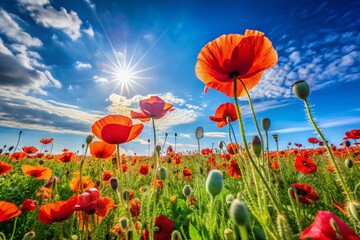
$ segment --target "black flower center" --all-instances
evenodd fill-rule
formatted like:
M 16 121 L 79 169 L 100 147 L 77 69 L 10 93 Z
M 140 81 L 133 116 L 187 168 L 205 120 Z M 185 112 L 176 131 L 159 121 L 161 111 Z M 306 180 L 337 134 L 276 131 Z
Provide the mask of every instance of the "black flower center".
M 233 78 L 238 76 L 239 74 L 239 72 L 235 70 L 236 71 L 234 71 L 229 74 L 229 78 L 233 79 Z

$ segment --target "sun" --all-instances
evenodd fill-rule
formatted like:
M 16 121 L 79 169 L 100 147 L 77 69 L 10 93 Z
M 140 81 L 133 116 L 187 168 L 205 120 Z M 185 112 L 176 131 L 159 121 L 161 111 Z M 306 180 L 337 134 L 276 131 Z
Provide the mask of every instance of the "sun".
M 125 84 L 132 81 L 131 77 L 132 73 L 129 71 L 124 69 L 120 69 L 117 73 L 116 71 L 117 78 L 119 82 L 123 82 Z

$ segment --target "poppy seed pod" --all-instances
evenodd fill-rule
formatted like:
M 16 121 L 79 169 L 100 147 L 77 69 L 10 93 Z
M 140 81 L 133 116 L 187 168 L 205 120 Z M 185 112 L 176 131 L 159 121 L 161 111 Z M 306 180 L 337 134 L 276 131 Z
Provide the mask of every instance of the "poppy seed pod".
M 162 167 L 161 166 L 158 170 L 158 175 L 161 180 L 165 180 L 167 176 L 167 172 L 166 168 Z
M 346 140 L 345 142 L 344 140 L 344 144 L 346 147 L 350 147 L 351 145 L 350 141 Z
M 348 168 L 352 168 L 353 166 L 353 161 L 350 159 L 345 159 L 345 166 Z
M 225 145 L 224 141 L 220 141 L 218 142 L 218 146 L 222 151 L 223 148 L 226 144 Z
M 300 99 L 306 101 L 308 97 L 310 92 L 310 88 L 308 84 L 303 80 L 297 80 L 292 86 L 293 91 L 296 96 Z
M 127 190 L 126 189 L 123 193 L 123 198 L 126 202 L 127 201 L 130 199 L 130 192 Z
M 226 196 L 226 203 L 230 205 L 235 198 L 236 197 L 232 194 L 230 194 Z
M 111 178 L 110 181 L 110 185 L 112 188 L 112 189 L 116 191 L 118 187 L 118 179 L 116 178 Z
M 213 198 L 219 194 L 220 194 L 224 184 L 223 181 L 223 175 L 221 171 L 217 170 L 211 170 L 208 175 L 206 181 L 206 190 Z
M 159 155 L 161 151 L 161 146 L 160 145 L 156 145 L 155 148 L 156 153 Z
M 94 135 L 88 135 L 86 139 L 86 142 L 88 145 L 93 141 Z
M 183 188 L 183 193 L 185 197 L 189 197 L 190 196 L 192 192 L 192 188 L 188 185 L 185 185 Z
M 258 157 L 260 156 L 262 148 L 262 143 L 259 137 L 258 136 L 254 136 L 252 139 L 251 143 L 252 149 L 255 155 Z
M 224 236 L 226 240 L 235 240 L 234 232 L 229 228 L 226 228 L 224 231 Z
M 201 127 L 197 127 L 196 131 L 195 132 L 195 136 L 197 140 L 198 138 L 198 140 L 202 138 L 203 138 L 204 134 L 204 129 Z
M 128 220 L 126 217 L 121 217 L 123 218 L 120 218 L 119 222 L 122 228 L 122 229 L 126 229 L 128 226 L 129 221 Z
M 356 219 L 359 221 L 360 219 L 360 204 L 359 204 L 355 202 L 351 202 L 348 206 L 350 214 Z
M 237 199 L 234 199 L 230 207 L 229 214 L 229 215 L 235 225 L 239 226 L 243 226 L 247 224 L 249 220 L 249 212 L 247 206 L 244 201 L 241 201 Z
M 263 127 L 264 131 L 268 131 L 270 127 L 270 123 L 271 123 L 269 118 L 262 118 L 261 121 L 262 129 Z

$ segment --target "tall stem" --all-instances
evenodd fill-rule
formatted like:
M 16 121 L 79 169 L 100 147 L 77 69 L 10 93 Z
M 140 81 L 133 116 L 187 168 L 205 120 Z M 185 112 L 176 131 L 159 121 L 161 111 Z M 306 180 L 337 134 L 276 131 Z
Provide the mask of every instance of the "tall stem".
M 352 198 L 346 184 L 344 179 L 341 174 L 339 168 L 337 164 L 330 148 L 324 136 L 318 127 L 313 118 L 309 105 L 307 100 L 304 100 L 304 104 L 309 118 L 314 128 L 324 143 L 328 153 L 329 154 L 333 164 L 334 164 L 336 172 L 338 176 L 342 186 L 349 201 L 350 202 L 352 202 Z
M 266 180 L 262 173 L 256 164 L 253 159 L 247 143 L 245 134 L 244 125 L 240 111 L 237 96 L 237 76 L 233 76 L 234 86 L 234 97 L 236 112 L 238 116 L 238 120 L 240 129 L 240 131 L 245 148 L 251 163 L 254 168 L 260 177 L 266 189 L 269 194 L 270 198 L 273 203 L 276 210 L 279 214 L 282 214 L 282 210 L 281 205 L 277 202 L 275 197 Z
M 152 122 L 153 130 L 154 144 L 154 150 L 156 146 L 156 135 L 155 126 L 154 117 L 151 118 Z
M 19 144 L 22 132 L 23 131 L 19 131 L 19 133 L 17 143 L 13 151 L 13 153 L 16 151 Z

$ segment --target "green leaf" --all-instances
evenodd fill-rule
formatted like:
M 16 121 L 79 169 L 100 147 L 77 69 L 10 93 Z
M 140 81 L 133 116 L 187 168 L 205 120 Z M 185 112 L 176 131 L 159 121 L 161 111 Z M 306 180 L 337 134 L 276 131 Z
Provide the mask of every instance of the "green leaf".
M 198 230 L 190 223 L 189 224 L 189 233 L 191 240 L 202 240 L 202 238 Z

